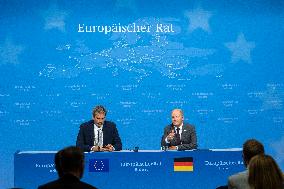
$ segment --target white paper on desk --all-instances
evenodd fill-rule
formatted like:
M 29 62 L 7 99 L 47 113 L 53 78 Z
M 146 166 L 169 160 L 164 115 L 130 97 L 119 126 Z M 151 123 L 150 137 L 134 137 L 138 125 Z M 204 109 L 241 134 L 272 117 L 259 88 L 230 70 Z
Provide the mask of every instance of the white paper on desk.
M 242 148 L 227 148 L 223 149 L 210 149 L 208 150 L 215 151 L 242 151 Z
M 49 153 L 57 153 L 57 151 L 21 151 L 17 153 L 20 154 L 35 154 L 46 153 L 44 154 Z

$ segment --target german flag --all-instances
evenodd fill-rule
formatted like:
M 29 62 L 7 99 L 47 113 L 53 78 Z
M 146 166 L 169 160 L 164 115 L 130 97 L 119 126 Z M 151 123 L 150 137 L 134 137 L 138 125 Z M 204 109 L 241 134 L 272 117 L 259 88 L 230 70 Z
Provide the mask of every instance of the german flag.
M 184 172 L 188 172 L 188 171 L 192 172 L 193 170 L 193 158 L 191 157 L 184 157 L 180 158 L 174 158 L 174 171 L 177 172 L 175 171 Z

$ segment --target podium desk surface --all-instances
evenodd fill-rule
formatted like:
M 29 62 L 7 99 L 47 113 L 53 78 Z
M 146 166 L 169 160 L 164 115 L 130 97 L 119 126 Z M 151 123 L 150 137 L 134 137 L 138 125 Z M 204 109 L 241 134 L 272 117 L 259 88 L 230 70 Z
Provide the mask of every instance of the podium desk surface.
M 101 189 L 123 188 L 128 189 L 142 189 L 161 188 L 165 189 L 170 188 L 210 189 L 222 185 L 226 185 L 228 176 L 245 169 L 242 158 L 242 150 L 237 147 L 232 149 L 202 149 L 186 151 L 141 150 L 134 152 L 129 150 L 125 150 L 117 152 L 105 152 L 85 153 L 85 169 L 82 181 L 89 183 Z M 38 186 L 58 178 L 54 163 L 54 155 L 57 151 L 21 151 L 14 154 L 14 158 L 15 164 L 14 169 L 14 183 L 15 187 L 30 189 L 37 188 Z

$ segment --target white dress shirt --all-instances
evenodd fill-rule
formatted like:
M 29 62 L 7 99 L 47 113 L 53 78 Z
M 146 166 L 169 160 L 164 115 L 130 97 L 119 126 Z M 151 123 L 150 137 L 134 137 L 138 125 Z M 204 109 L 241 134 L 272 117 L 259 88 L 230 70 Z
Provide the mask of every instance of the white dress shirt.
M 99 129 L 95 123 L 94 125 L 94 146 L 98 146 L 103 147 L 103 134 L 102 130 L 103 128 L 103 124 Z

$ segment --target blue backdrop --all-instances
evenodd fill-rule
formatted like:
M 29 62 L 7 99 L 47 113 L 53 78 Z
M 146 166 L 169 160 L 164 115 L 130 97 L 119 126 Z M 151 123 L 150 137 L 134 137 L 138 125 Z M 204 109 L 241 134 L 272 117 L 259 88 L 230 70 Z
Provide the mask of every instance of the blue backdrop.
M 174 108 L 182 108 L 185 113 L 185 119 L 196 126 L 199 148 L 223 148 L 240 147 L 247 138 L 256 138 L 263 142 L 268 153 L 272 154 L 284 170 L 284 117 L 283 108 L 284 86 L 283 66 L 284 54 L 284 2 L 279 0 L 240 1 L 236 0 L 173 1 L 117 0 L 71 1 L 67 0 L 47 1 L 36 1 L 0 0 L 0 127 L 0 188 L 13 187 L 13 154 L 18 150 L 57 150 L 75 143 L 79 125 L 83 122 L 91 119 L 91 109 L 98 104 L 105 105 L 108 110 L 108 119 L 116 122 L 122 139 L 124 149 L 131 149 L 137 145 L 142 149 L 159 149 L 161 135 L 166 124 L 170 123 L 170 111 Z

